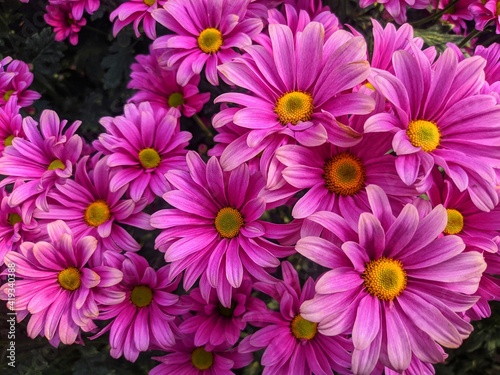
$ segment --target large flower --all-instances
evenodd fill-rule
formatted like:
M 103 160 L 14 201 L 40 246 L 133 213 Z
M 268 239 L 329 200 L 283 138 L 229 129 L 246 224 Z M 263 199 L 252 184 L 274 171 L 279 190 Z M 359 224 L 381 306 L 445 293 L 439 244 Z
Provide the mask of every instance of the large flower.
M 210 286 L 216 288 L 219 299 L 224 307 L 231 308 L 232 290 L 241 286 L 245 274 L 249 274 L 258 279 L 271 279 L 265 269 L 279 266 L 279 257 L 288 256 L 293 252 L 293 248 L 276 245 L 266 238 L 274 238 L 280 231 L 274 227 L 272 236 L 266 233 L 269 224 L 259 219 L 266 210 L 265 200 L 259 196 L 264 184 L 260 174 L 250 174 L 247 166 L 243 165 L 231 172 L 223 172 L 218 160 L 213 156 L 206 165 L 196 152 L 188 152 L 187 159 L 189 172 L 181 171 L 169 171 L 165 177 L 175 189 L 164 194 L 164 198 L 174 209 L 159 210 L 151 216 L 151 226 L 164 230 L 156 239 L 155 246 L 165 253 L 165 260 L 172 265 L 170 273 L 172 278 L 184 271 L 184 287 L 187 291 L 201 275 L 200 287 L 206 300 L 209 299 Z
M 189 305 L 179 302 L 179 296 L 174 294 L 180 279 L 172 280 L 168 278 L 169 266 L 165 266 L 156 271 L 149 265 L 145 258 L 133 253 L 127 253 L 121 267 L 124 276 L 120 284 L 110 289 L 109 294 L 124 293 L 126 298 L 119 304 L 105 305 L 100 306 L 101 313 L 99 317 L 100 320 L 113 319 L 95 338 L 106 332 L 110 331 L 110 353 L 113 358 L 118 358 L 122 356 L 133 362 L 137 359 L 139 352 L 149 350 L 153 344 L 156 347 L 167 347 L 175 344 L 175 338 L 178 332 L 174 321 L 176 317 L 189 311 Z
M 89 267 L 87 263 L 97 247 L 97 241 L 94 237 L 88 236 L 75 240 L 69 226 L 59 219 L 46 227 L 51 242 L 24 242 L 20 247 L 20 252 L 9 252 L 5 258 L 6 262 L 15 265 L 16 276 L 21 278 L 15 282 L 16 292 L 15 309 L 20 317 L 25 317 L 28 312 L 32 315 L 27 327 L 29 337 L 34 338 L 40 334 L 44 335 L 55 347 L 60 343 L 71 344 L 77 340 L 81 330 L 87 332 L 98 327 L 92 321 L 99 316 L 98 303 L 117 303 L 124 299 L 124 294 L 117 293 L 110 295 L 99 292 L 99 288 L 113 286 L 121 280 L 122 272 L 114 268 L 105 266 Z M 5 294 L 8 285 L 0 287 L 0 298 L 7 299 Z
M 384 71 L 375 69 L 369 80 L 376 90 L 390 102 L 394 113 L 375 114 L 365 122 L 365 132 L 390 132 L 394 134 L 392 145 L 397 156 L 396 165 L 399 176 L 408 185 L 419 182 L 424 192 L 428 186 L 430 174 L 435 164 L 443 168 L 445 172 L 461 191 L 467 190 L 478 208 L 488 211 L 498 204 L 498 196 L 495 190 L 496 178 L 492 165 L 500 166 L 500 149 L 495 145 L 500 144 L 500 107 L 492 96 L 478 94 L 484 83 L 484 60 L 479 57 L 472 57 L 459 62 L 453 50 L 447 49 L 432 66 L 422 51 L 414 48 L 412 54 L 402 50 L 394 52 L 393 59 L 395 76 Z
M 138 90 L 128 101 L 138 103 L 148 100 L 153 108 L 160 107 L 167 109 L 175 108 L 186 117 L 190 117 L 201 111 L 202 107 L 210 100 L 210 93 L 199 93 L 198 86 L 200 79 L 200 75 L 195 75 L 183 86 L 176 83 L 175 76 L 175 71 L 161 68 L 158 62 L 159 53 L 157 51 L 150 49 L 150 55 L 136 55 L 137 63 L 132 64 L 131 68 L 132 72 L 130 76 L 131 80 L 127 87 Z
M 258 34 L 263 28 L 262 20 L 245 17 L 249 0 L 208 0 L 202 1 L 168 0 L 163 9 L 159 9 L 152 12 L 152 17 L 168 29 L 174 32 L 174 34 L 162 36 L 155 40 L 152 48 L 160 49 L 164 52 L 160 59 L 160 64 L 170 68 L 178 63 L 177 72 L 177 82 L 184 87 L 194 75 L 199 74 L 205 65 L 205 74 L 209 82 L 215 86 L 219 85 L 217 66 L 239 55 L 233 48 L 242 48 L 252 43 L 251 38 Z
M 315 262 L 330 269 L 317 280 L 315 298 L 302 304 L 300 312 L 305 319 L 318 323 L 318 331 L 326 335 L 332 335 L 351 330 L 354 347 L 352 363 L 353 372 L 359 374 L 371 374 L 378 362 L 396 371 L 403 371 L 409 367 L 413 355 L 423 362 L 435 363 L 443 361 L 443 353 L 439 346 L 457 348 L 472 330 L 472 326 L 458 315 L 471 307 L 479 299 L 471 295 L 476 292 L 482 273 L 487 267 L 482 255 L 475 251 L 463 252 L 465 245 L 458 236 L 440 236 L 447 224 L 446 210 L 440 204 L 426 215 L 411 204 L 406 205 L 398 216 L 394 218 L 386 194 L 377 186 L 367 186 L 367 190 L 371 211 L 360 216 L 356 233 L 343 218 L 327 211 L 314 214 L 308 218 L 323 227 L 322 237 L 308 236 L 301 238 L 295 247 L 298 252 Z
M 107 163 L 114 173 L 110 181 L 110 192 L 115 192 L 125 186 L 129 185 L 129 192 L 132 199 L 137 202 L 144 196 L 148 202 L 153 202 L 155 195 L 160 196 L 168 190 L 168 185 L 164 176 L 167 171 L 173 169 L 186 169 L 185 156 L 187 152 L 185 148 L 191 138 L 191 133 L 179 130 L 177 111 L 173 110 L 167 111 L 162 108 L 153 109 L 147 101 L 138 105 L 132 104 L 125 105 L 124 115 L 113 118 L 109 117 L 104 117 L 99 121 L 107 131 L 99 136 L 99 140 L 93 144 L 105 154 L 109 155 Z
M 352 88 L 366 79 L 371 69 L 366 59 L 366 43 L 362 37 L 356 37 L 344 31 L 337 31 L 325 42 L 323 25 L 317 22 L 311 22 L 305 28 L 294 35 L 289 26 L 278 24 L 269 25 L 270 40 L 267 46 L 254 45 L 245 48 L 245 55 L 221 66 L 219 70 L 232 82 L 238 86 L 247 89 L 249 93 L 226 93 L 219 96 L 215 102 L 232 102 L 243 107 L 234 113 L 233 120 L 235 124 L 249 130 L 242 140 L 246 142 L 246 148 L 253 151 L 242 151 L 241 142 L 232 142 L 221 155 L 221 163 L 226 170 L 232 169 L 262 151 L 261 145 L 270 139 L 280 137 L 288 139 L 287 143 L 298 142 L 307 147 L 318 146 L 329 140 L 334 143 L 339 133 L 346 133 L 336 123 L 334 116 L 369 113 L 374 107 L 374 101 L 367 95 L 349 92 Z M 214 127 L 220 127 L 225 124 L 226 112 L 233 114 L 233 107 L 220 112 L 214 119 Z
M 333 369 L 336 373 L 343 374 L 350 373 L 349 369 L 351 360 L 352 342 L 342 335 L 327 336 L 317 331 L 318 324 L 310 321 L 302 317 L 299 310 L 302 303 L 314 296 L 314 282 L 312 278 L 307 278 L 302 290 L 296 270 L 289 262 L 282 262 L 283 280 L 275 284 L 255 283 L 254 288 L 269 295 L 279 302 L 280 311 L 256 312 L 245 313 L 244 320 L 264 328 L 244 338 L 238 349 L 243 353 L 256 351 L 265 347 L 261 362 L 265 367 L 262 374 L 329 374 Z

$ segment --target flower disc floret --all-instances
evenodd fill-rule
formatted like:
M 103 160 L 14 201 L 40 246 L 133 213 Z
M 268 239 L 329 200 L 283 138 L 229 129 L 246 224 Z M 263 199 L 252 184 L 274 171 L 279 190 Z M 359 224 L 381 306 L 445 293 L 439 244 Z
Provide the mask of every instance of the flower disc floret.
M 58 169 L 63 170 L 66 168 L 65 164 L 60 160 L 58 159 L 56 159 L 50 163 L 47 169 L 50 170 L 54 170 Z
M 376 260 L 373 260 L 368 263 L 362 276 L 364 280 L 364 285 L 368 293 L 384 301 L 391 301 L 398 296 L 405 290 L 407 283 L 407 276 L 402 264 L 401 261 L 395 259 L 382 257 Z
M 20 215 L 15 213 L 11 213 L 9 214 L 8 215 L 8 219 L 7 219 L 10 225 L 14 226 L 17 223 L 22 222 L 22 219 Z
M 223 39 L 222 34 L 218 29 L 214 28 L 207 28 L 201 32 L 197 39 L 198 45 L 201 50 L 205 53 L 209 54 L 218 52 L 223 43 Z
M 161 158 L 159 154 L 155 149 L 151 148 L 145 148 L 139 152 L 139 159 L 142 166 L 146 169 L 156 168 L 160 163 L 161 162 Z
M 231 207 L 225 207 L 220 209 L 216 216 L 215 221 L 215 226 L 217 231 L 221 237 L 229 239 L 236 237 L 239 233 L 242 226 L 243 226 L 244 222 L 242 215 L 238 210 Z
M 204 347 L 196 347 L 198 348 L 194 349 L 191 355 L 191 360 L 193 365 L 199 370 L 206 370 L 212 367 L 214 360 L 214 356 L 212 352 L 209 352 L 204 349 Z
M 302 339 L 311 340 L 316 336 L 318 323 L 312 322 L 305 319 L 299 314 L 292 320 L 291 325 L 291 331 L 294 336 L 298 339 Z
M 157 0 L 143 0 L 144 4 L 146 4 L 148 6 L 152 6 L 156 1 Z
M 84 215 L 84 219 L 86 223 L 90 226 L 97 227 L 102 224 L 106 222 L 111 218 L 111 214 L 110 209 L 108 205 L 104 200 L 98 200 L 90 204 L 89 204 L 85 211 Z
M 440 130 L 434 122 L 423 120 L 413 120 L 408 124 L 407 134 L 412 145 L 416 147 L 420 147 L 423 151 L 428 152 L 434 151 L 440 144 L 441 136 Z
M 12 142 L 14 138 L 14 135 L 9 135 L 11 136 L 6 137 L 4 141 L 4 146 L 8 146 L 12 145 Z
M 59 272 L 57 279 L 62 288 L 71 291 L 77 290 L 81 285 L 81 273 L 77 268 L 73 267 L 69 267 Z
M 170 94 L 168 98 L 168 106 L 170 107 L 174 107 L 176 108 L 184 104 L 184 98 L 183 94 L 178 92 L 173 92 L 175 93 Z
M 153 299 L 153 293 L 151 288 L 147 286 L 141 285 L 137 286 L 136 286 L 132 289 L 130 297 L 130 301 L 136 306 L 140 308 L 148 306 L 152 301 Z
M 313 98 L 311 94 L 301 91 L 291 91 L 281 96 L 277 101 L 274 110 L 278 116 L 281 124 L 286 125 L 289 123 L 295 125 L 300 121 L 309 121 L 314 111 Z
M 327 160 L 324 166 L 324 174 L 323 176 L 326 188 L 333 193 L 344 196 L 351 196 L 359 192 L 364 187 L 366 175 L 365 168 L 360 159 L 348 152 L 343 152 Z
M 443 231 L 445 234 L 452 235 L 460 233 L 463 229 L 464 225 L 464 218 L 463 216 L 458 210 L 454 209 L 447 209 L 448 220 L 447 223 L 445 230 Z

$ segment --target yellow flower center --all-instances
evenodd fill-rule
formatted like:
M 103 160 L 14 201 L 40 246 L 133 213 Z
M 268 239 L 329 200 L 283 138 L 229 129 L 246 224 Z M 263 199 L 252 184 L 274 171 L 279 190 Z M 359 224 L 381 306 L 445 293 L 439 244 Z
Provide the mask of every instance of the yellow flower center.
M 370 83 L 368 81 L 365 85 L 366 87 L 374 91 L 375 91 L 375 87 Z
M 500 15 L 500 2 L 497 1 L 496 6 L 496 15 Z
M 4 101 L 6 101 L 7 102 L 10 98 L 14 92 L 14 90 L 10 90 L 6 91 L 6 92 L 3 97 Z
M 14 138 L 14 135 L 11 135 L 6 138 L 5 137 L 4 144 L 5 147 L 8 146 L 12 145 L 12 142 Z
M 8 219 L 7 219 L 10 225 L 14 226 L 17 223 L 22 222 L 22 220 L 21 216 L 15 213 L 11 213 L 9 214 L 8 215 Z
M 155 168 L 159 165 L 161 161 L 161 157 L 160 156 L 156 150 L 152 148 L 145 148 L 139 152 L 139 160 L 142 166 L 146 169 Z
M 208 352 L 203 348 L 205 347 L 196 347 L 198 348 L 194 349 L 191 355 L 191 361 L 194 366 L 195 367 L 199 370 L 206 370 L 212 367 L 214 361 L 214 357 L 212 352 Z
M 451 235 L 457 234 L 461 232 L 463 228 L 464 224 L 464 219 L 462 214 L 458 211 L 454 209 L 446 209 L 448 217 L 447 225 L 443 232 L 446 234 Z
M 300 121 L 309 121 L 314 111 L 313 100 L 312 95 L 306 92 L 298 91 L 292 91 L 283 95 L 278 99 L 274 109 L 274 112 L 278 115 L 280 123 L 283 125 L 287 125 L 289 123 L 295 125 Z
M 364 285 L 368 293 L 384 301 L 390 301 L 400 295 L 406 287 L 407 283 L 407 276 L 402 264 L 399 260 L 383 257 L 377 260 L 373 260 L 368 263 L 362 276 L 364 280 Z
M 326 188 L 331 192 L 340 195 L 347 196 L 351 196 L 359 192 L 364 186 L 365 178 L 366 176 L 365 169 L 360 159 L 353 155 L 347 152 L 343 152 L 327 160 L 324 166 L 324 172 L 323 176 Z
M 143 0 L 144 4 L 146 4 L 148 6 L 152 6 L 156 1 L 157 0 Z
M 215 220 L 215 226 L 217 231 L 221 237 L 231 239 L 238 235 L 240 230 L 244 223 L 243 217 L 239 211 L 233 208 L 229 207 L 223 207 L 217 214 Z
M 297 339 L 303 339 L 310 340 L 314 338 L 317 332 L 317 327 L 318 323 L 312 322 L 305 319 L 299 314 L 292 320 L 291 325 L 291 331 Z
M 77 268 L 73 267 L 69 267 L 59 272 L 58 277 L 58 282 L 61 286 L 63 288 L 70 291 L 73 291 L 79 288 L 81 284 L 81 276 L 80 272 Z
M 184 104 L 183 94 L 176 92 L 170 95 L 168 99 L 168 103 L 169 107 L 178 107 Z
M 61 160 L 57 159 L 53 161 L 49 164 L 49 165 L 47 169 L 50 170 L 60 169 L 63 170 L 67 167 L 65 165 Z
M 101 200 L 97 200 L 89 205 L 86 209 L 84 215 L 84 219 L 86 223 L 90 226 L 97 227 L 110 219 L 111 215 L 109 207 L 105 201 Z
M 215 53 L 219 50 L 223 43 L 222 33 L 216 28 L 207 28 L 201 32 L 197 39 L 198 45 L 201 50 L 207 54 L 211 53 Z
M 148 306 L 152 301 L 153 297 L 153 293 L 151 289 L 147 286 L 139 285 L 141 286 L 135 286 L 132 291 L 130 297 L 131 302 L 136 306 L 141 308 L 142 307 Z
M 430 121 L 422 120 L 412 120 L 409 124 L 406 132 L 412 145 L 416 147 L 420 147 L 424 152 L 430 152 L 434 150 L 438 147 L 440 143 L 441 135 L 439 129 L 435 123 Z

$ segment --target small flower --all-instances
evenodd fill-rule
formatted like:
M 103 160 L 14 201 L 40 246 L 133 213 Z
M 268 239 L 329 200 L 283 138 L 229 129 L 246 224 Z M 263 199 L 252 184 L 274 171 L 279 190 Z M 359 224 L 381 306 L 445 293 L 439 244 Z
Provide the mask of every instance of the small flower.
M 78 45 L 78 34 L 82 27 L 86 25 L 86 18 L 75 18 L 72 12 L 72 2 L 68 2 L 60 5 L 47 5 L 46 10 L 47 12 L 44 16 L 45 22 L 54 28 L 55 40 L 60 42 L 68 38 L 70 43 L 73 45 Z
M 135 35 L 138 39 L 140 37 L 139 26 L 142 21 L 144 31 L 148 38 L 155 40 L 156 38 L 156 22 L 151 13 L 157 9 L 163 7 L 167 0 L 129 0 L 119 5 L 110 15 L 110 21 L 114 22 L 113 29 L 113 36 L 115 36 L 126 26 L 133 23 Z
M 33 83 L 33 74 L 29 71 L 29 67 L 25 62 L 18 60 L 14 60 L 10 57 L 6 57 L 0 61 L 0 107 L 4 107 L 12 96 L 17 97 L 17 104 L 21 107 L 28 107 L 36 100 L 42 96 L 37 92 L 32 90 L 28 90 L 28 87 Z
M 22 117 L 19 112 L 20 106 L 17 105 L 17 96 L 12 96 L 7 102 L 4 106 L 0 106 L 0 157 L 2 156 L 4 148 L 13 144 L 11 143 L 15 137 L 19 137 L 24 138 L 24 132 L 22 128 Z

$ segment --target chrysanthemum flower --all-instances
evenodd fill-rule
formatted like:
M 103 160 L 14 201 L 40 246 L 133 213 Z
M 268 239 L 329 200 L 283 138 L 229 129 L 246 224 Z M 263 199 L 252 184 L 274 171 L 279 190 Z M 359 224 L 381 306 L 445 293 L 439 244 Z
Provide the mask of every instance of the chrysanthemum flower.
M 378 186 L 366 186 L 371 211 L 361 214 L 356 234 L 345 219 L 333 213 L 324 211 L 312 215 L 308 218 L 323 227 L 322 237 L 307 236 L 300 239 L 295 247 L 297 251 L 311 260 L 330 269 L 317 280 L 313 299 L 302 304 L 300 311 L 302 318 L 318 323 L 318 332 L 327 335 L 335 335 L 341 332 L 352 331 L 353 348 L 352 369 L 355 374 L 371 374 L 378 362 L 387 367 L 400 372 L 408 368 L 413 354 L 421 361 L 431 363 L 442 362 L 443 354 L 438 345 L 451 348 L 457 348 L 472 330 L 472 326 L 458 315 L 470 308 L 478 299 L 474 296 L 486 264 L 481 254 L 475 251 L 463 252 L 465 245 L 459 237 L 452 235 L 442 237 L 441 233 L 447 226 L 447 216 L 445 208 L 440 205 L 424 216 L 413 204 L 406 205 L 398 216 L 394 218 L 386 194 Z
M 87 263 L 97 247 L 97 239 L 88 236 L 75 240 L 69 228 L 63 221 L 59 220 L 48 224 L 47 231 L 51 242 L 24 242 L 20 247 L 20 252 L 9 252 L 5 258 L 6 262 L 15 264 L 16 276 L 20 278 L 16 283 L 15 311 L 20 311 L 19 316 L 26 316 L 26 311 L 32 314 L 27 326 L 28 337 L 34 338 L 40 334 L 46 337 L 56 348 L 59 343 L 72 344 L 78 339 L 81 330 L 87 332 L 96 328 L 92 319 L 99 317 L 97 302 L 117 303 L 124 297 L 118 294 L 97 297 L 96 292 L 99 288 L 113 286 L 121 280 L 122 272 L 113 268 L 104 266 L 90 268 Z M 7 284 L 1 287 L 1 299 L 6 299 L 5 291 Z
M 100 159 L 90 175 L 87 169 L 87 157 L 83 157 L 76 167 L 75 180 L 69 180 L 63 185 L 58 185 L 48 193 L 48 211 L 35 210 L 34 218 L 49 220 L 63 219 L 77 237 L 92 235 L 99 240 L 99 249 L 96 253 L 97 259 L 100 259 L 100 249 L 123 251 L 138 251 L 141 247 L 126 230 L 117 223 L 132 225 L 144 229 L 152 229 L 149 223 L 149 215 L 142 212 L 147 203 L 145 198 L 135 202 L 131 199 L 121 199 L 128 187 L 125 186 L 115 192 L 111 192 L 109 187 L 110 179 L 110 169 L 107 165 L 106 158 Z
M 280 308 L 279 312 L 270 311 L 266 313 L 258 312 L 248 312 L 243 319 L 251 324 L 265 327 L 244 338 L 238 348 L 241 353 L 252 352 L 265 348 L 261 363 L 264 367 L 263 374 L 327 374 L 332 373 L 332 369 L 338 374 L 348 374 L 351 360 L 352 343 L 345 336 L 326 336 L 318 331 L 318 324 L 305 319 L 300 313 L 300 304 L 314 296 L 314 282 L 312 278 L 308 278 L 301 290 L 300 284 L 296 270 L 289 262 L 282 262 L 283 281 L 275 284 L 256 283 L 254 287 L 276 299 Z
M 454 33 L 463 35 L 467 34 L 467 26 L 466 21 L 472 20 L 473 17 L 471 13 L 468 8 L 473 3 L 477 0 L 459 0 L 454 2 L 453 6 L 446 11 L 441 17 L 442 20 L 452 25 Z M 433 8 L 436 9 L 443 9 L 449 6 L 452 0 L 432 0 Z
M 37 92 L 32 90 L 28 90 L 28 87 L 33 83 L 33 74 L 29 71 L 29 67 L 25 62 L 18 60 L 14 60 L 10 57 L 6 57 L 0 61 L 0 107 L 3 107 L 13 95 L 17 97 L 17 104 L 22 107 L 30 106 L 33 102 L 42 96 Z
M 381 187 L 390 197 L 412 197 L 418 194 L 415 189 L 404 184 L 397 174 L 395 166 L 395 157 L 387 153 L 391 146 L 391 139 L 385 135 L 377 134 L 366 134 L 360 143 L 354 146 L 347 148 L 327 144 L 314 148 L 307 148 L 297 145 L 286 145 L 278 149 L 277 157 L 286 167 L 282 173 L 285 180 L 291 185 L 298 189 L 308 189 L 305 195 L 300 198 L 293 207 L 292 216 L 296 218 L 305 218 L 315 212 L 325 210 L 334 212 L 344 217 L 355 218 L 356 222 L 360 214 L 368 209 L 368 201 L 365 189 L 367 185 L 374 184 Z
M 186 300 L 191 303 L 191 311 L 196 314 L 187 318 L 179 325 L 179 330 L 185 334 L 194 334 L 194 344 L 199 347 L 208 344 L 216 346 L 226 343 L 230 345 L 234 345 L 240 337 L 241 331 L 245 329 L 247 323 L 243 319 L 244 314 L 251 311 L 257 314 L 266 314 L 267 309 L 264 302 L 257 298 L 252 296 L 252 282 L 248 279 L 243 281 L 241 287 L 234 290 L 230 308 L 225 307 L 220 303 L 215 290 L 211 289 L 208 302 L 203 297 L 199 288 L 193 289 Z
M 101 134 L 98 141 L 94 143 L 97 149 L 108 155 L 107 162 L 113 173 L 109 183 L 111 192 L 116 192 L 125 186 L 129 186 L 130 197 L 136 202 L 145 197 L 148 203 L 152 202 L 155 196 L 161 196 L 170 189 L 164 176 L 167 171 L 173 169 L 186 169 L 185 155 L 187 151 L 185 149 L 192 137 L 191 133 L 179 130 L 178 118 L 175 110 L 166 111 L 163 107 L 153 110 L 149 102 L 143 102 L 137 106 L 131 103 L 124 106 L 124 115 L 113 118 L 109 117 L 102 117 L 100 122 L 107 131 Z
M 82 150 L 83 142 L 80 136 L 74 134 L 82 122 L 76 121 L 67 127 L 67 120 L 61 121 L 56 113 L 50 110 L 45 110 L 41 113 L 39 128 L 37 122 L 30 117 L 24 118 L 22 126 L 26 138 L 15 137 L 11 141 L 11 146 L 5 148 L 3 154 L 0 158 L 0 173 L 9 177 L 2 181 L 0 185 L 4 185 L 17 179 L 30 182 L 17 186 L 10 196 L 9 202 L 10 206 L 17 206 L 30 199 L 37 198 L 32 203 L 42 210 L 47 210 L 46 196 L 56 183 L 63 184 L 73 173 L 73 165 L 79 160 Z
M 490 21 L 493 21 L 493 24 L 496 25 L 496 33 L 500 35 L 500 3 L 496 0 L 490 0 L 486 1 L 476 1 L 470 5 L 468 9 L 473 16 L 475 23 L 475 28 L 478 30 L 483 30 L 488 25 Z
M 210 100 L 210 93 L 199 93 L 198 86 L 200 79 L 200 75 L 195 75 L 183 86 L 177 84 L 175 77 L 175 71 L 161 68 L 158 63 L 159 52 L 150 49 L 150 55 L 139 55 L 135 57 L 137 62 L 131 65 L 131 80 L 127 87 L 138 90 L 128 101 L 138 103 L 148 100 L 153 108 L 161 107 L 166 109 L 175 108 L 184 116 L 190 117 L 201 111 L 202 107 Z
M 198 346 L 194 344 L 192 336 L 184 336 L 177 340 L 174 346 L 165 349 L 171 352 L 161 357 L 154 357 L 152 358 L 163 363 L 150 370 L 149 375 L 162 375 L 167 373 L 178 374 L 201 375 L 234 375 L 233 369 L 238 369 L 246 366 L 251 363 L 253 356 L 249 353 L 239 353 L 236 348 L 231 348 L 227 345 L 211 346 L 212 345 Z
M 0 106 L 0 158 L 2 155 L 5 147 L 12 145 L 12 141 L 15 137 L 19 137 L 24 138 L 24 132 L 22 128 L 22 117 L 19 112 L 20 106 L 17 105 L 17 97 L 13 96 L 6 102 L 5 106 Z
M 249 93 L 226 93 L 219 96 L 215 102 L 232 102 L 243 107 L 234 113 L 233 122 L 237 125 L 248 129 L 247 148 L 253 149 L 270 138 L 283 137 L 289 139 L 288 143 L 298 142 L 307 147 L 319 146 L 328 140 L 335 142 L 337 134 L 346 134 L 345 130 L 340 129 L 333 116 L 369 113 L 374 107 L 374 102 L 370 97 L 359 93 L 344 93 L 364 81 L 370 72 L 370 67 L 366 59 L 366 43 L 362 37 L 355 37 L 344 31 L 337 31 L 325 42 L 323 26 L 317 22 L 311 22 L 303 30 L 294 35 L 288 26 L 279 24 L 269 24 L 270 43 L 271 49 L 256 45 L 245 48 L 246 55 L 222 66 L 218 69 L 232 82 L 238 86 L 247 89 Z M 220 158 L 224 169 L 229 170 L 246 161 L 248 152 L 242 152 L 242 148 L 230 143 Z M 214 120 L 214 127 L 223 126 L 223 122 L 219 122 L 231 108 L 220 112 Z
M 110 21 L 114 22 L 113 29 L 113 37 L 117 35 L 121 29 L 130 24 L 133 23 L 134 31 L 137 38 L 140 37 L 139 27 L 142 21 L 144 31 L 148 38 L 153 40 L 156 39 L 156 20 L 151 16 L 151 12 L 159 7 L 163 7 L 167 0 L 130 0 L 119 5 L 110 15 Z
M 240 287 L 246 273 L 258 279 L 271 279 L 265 269 L 279 266 L 279 257 L 289 256 L 294 248 L 276 245 L 266 238 L 275 238 L 266 234 L 267 224 L 259 219 L 266 209 L 265 201 L 259 195 L 265 185 L 260 174 L 250 174 L 247 166 L 243 165 L 231 172 L 223 172 L 218 160 L 213 156 L 206 165 L 196 152 L 187 152 L 188 171 L 169 171 L 166 176 L 168 181 L 176 189 L 165 193 L 163 197 L 174 209 L 159 210 L 151 216 L 151 225 L 164 231 L 156 238 L 155 247 L 165 252 L 165 260 L 171 263 L 170 277 L 174 277 L 184 271 L 184 289 L 188 291 L 201 275 L 200 287 L 206 300 L 208 301 L 210 286 L 216 288 L 220 302 L 224 307 L 231 308 L 233 288 Z M 280 233 L 276 227 L 275 234 Z
M 500 275 L 500 255 L 494 238 L 500 234 L 500 206 L 495 207 L 491 212 L 482 212 L 475 206 L 466 192 L 461 192 L 448 180 L 443 178 L 437 170 L 433 177 L 433 185 L 427 194 L 432 205 L 442 204 L 446 209 L 448 217 L 447 225 L 443 232 L 446 235 L 456 235 L 464 241 L 467 251 L 477 251 L 482 252 L 488 267 L 483 275 L 476 295 L 481 297 L 478 301 L 466 314 L 476 320 L 491 316 L 491 311 L 488 301 L 493 300 L 500 300 L 500 281 L 495 275 Z
M 60 42 L 66 39 L 73 45 L 78 45 L 78 34 L 82 27 L 86 25 L 86 18 L 75 18 L 72 12 L 71 2 L 70 2 L 59 5 L 47 5 L 46 10 L 47 14 L 44 14 L 44 19 L 47 24 L 53 27 L 55 35 L 55 40 Z
M 189 305 L 179 302 L 179 296 L 174 294 L 180 280 L 172 280 L 168 278 L 169 266 L 165 266 L 156 271 L 149 265 L 145 258 L 133 253 L 127 253 L 121 267 L 123 278 L 119 285 L 111 289 L 111 293 L 120 292 L 125 293 L 125 299 L 121 303 L 108 306 L 100 305 L 101 314 L 99 320 L 113 319 L 100 333 L 92 338 L 100 336 L 106 332 L 110 331 L 110 353 L 113 358 L 118 358 L 123 355 L 128 361 L 135 362 L 140 352 L 150 349 L 152 345 L 158 347 L 165 347 L 174 345 L 177 331 L 174 321 L 176 317 L 189 311 Z
M 178 63 L 177 72 L 177 83 L 184 87 L 193 76 L 200 73 L 204 66 L 207 79 L 212 85 L 217 86 L 219 82 L 217 68 L 222 63 L 226 62 L 239 55 L 233 48 L 242 48 L 252 43 L 252 38 L 262 30 L 263 26 L 261 19 L 245 17 L 249 0 L 214 0 L 198 1 L 170 0 L 165 3 L 164 8 L 153 11 L 152 16 L 160 23 L 175 34 L 159 37 L 153 44 L 153 49 L 160 49 L 164 52 L 160 59 L 160 65 L 171 68 Z
M 429 5 L 431 0 L 371 0 L 360 0 L 359 3 L 362 8 L 365 8 L 375 3 L 383 4 L 388 13 L 392 16 L 397 23 L 401 24 L 405 22 L 407 18 L 406 14 L 407 8 L 418 9 L 425 9 Z
M 414 49 L 412 54 L 402 50 L 394 52 L 393 61 L 395 76 L 381 70 L 373 69 L 373 75 L 368 79 L 376 90 L 390 102 L 394 112 L 377 114 L 368 119 L 365 124 L 365 132 L 390 132 L 394 134 L 392 145 L 397 156 L 396 167 L 399 175 L 406 184 L 411 185 L 417 181 L 425 192 L 428 185 L 430 174 L 435 164 L 441 167 L 462 192 L 467 189 L 475 205 L 484 211 L 488 211 L 498 204 L 498 196 L 495 190 L 496 176 L 492 166 L 500 162 L 500 148 L 495 146 L 500 143 L 500 107 L 491 95 L 477 95 L 484 83 L 484 60 L 479 57 L 471 57 L 457 63 L 457 57 L 451 49 L 447 49 L 432 66 L 426 56 L 419 49 Z
M 100 0 L 51 0 L 48 2 L 52 5 L 62 5 L 66 4 L 70 6 L 73 18 L 76 20 L 82 19 L 84 11 L 91 15 L 99 8 L 100 4 Z

